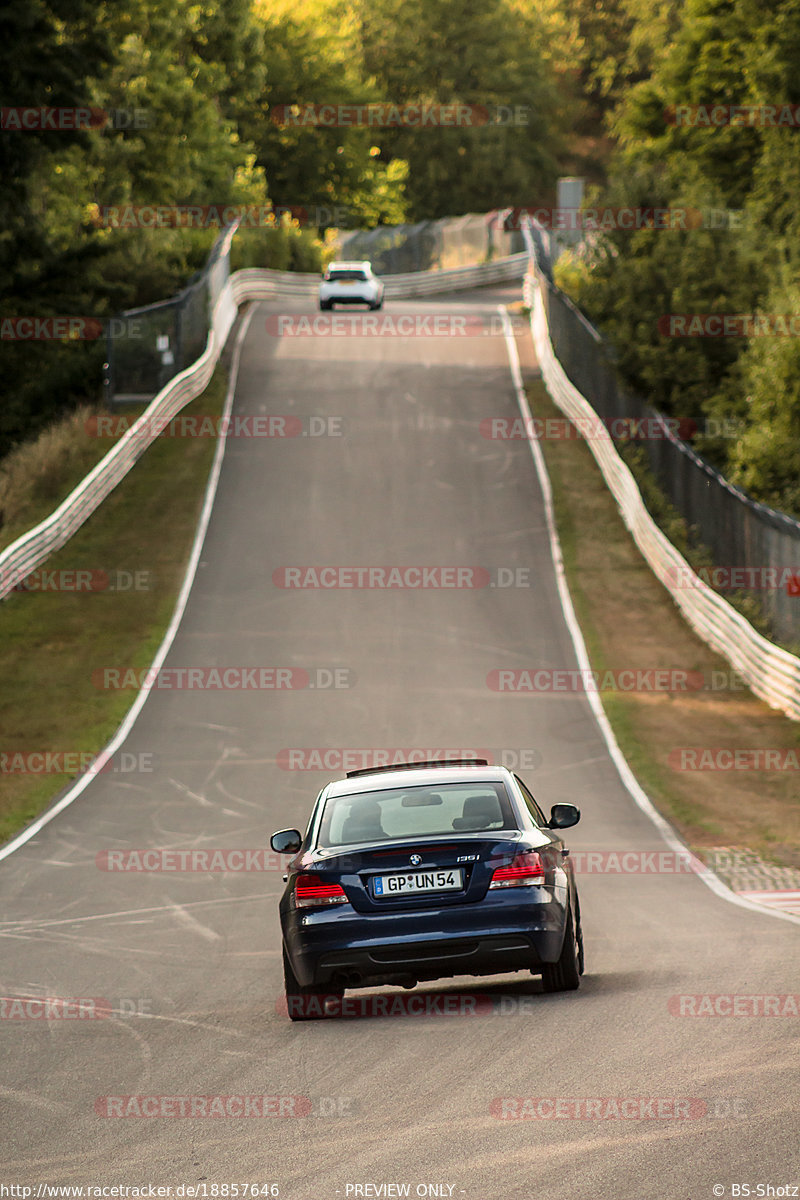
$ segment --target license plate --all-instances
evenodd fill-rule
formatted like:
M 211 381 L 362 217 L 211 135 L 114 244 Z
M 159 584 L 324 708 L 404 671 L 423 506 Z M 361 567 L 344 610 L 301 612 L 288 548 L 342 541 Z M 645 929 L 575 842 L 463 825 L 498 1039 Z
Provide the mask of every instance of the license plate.
M 439 891 L 458 890 L 463 887 L 463 871 L 459 869 L 435 869 L 409 873 L 378 876 L 373 879 L 373 892 L 376 897 L 405 895 Z
M 356 282 L 355 280 L 339 280 L 340 286 L 351 287 L 355 286 Z

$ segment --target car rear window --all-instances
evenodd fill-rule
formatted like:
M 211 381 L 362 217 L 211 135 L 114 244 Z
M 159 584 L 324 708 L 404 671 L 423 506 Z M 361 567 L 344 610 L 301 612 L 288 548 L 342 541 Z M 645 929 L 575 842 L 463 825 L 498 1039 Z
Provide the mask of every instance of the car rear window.
M 472 782 L 421 787 L 409 787 L 361 793 L 329 798 L 325 805 L 318 840 L 318 846 L 329 847 L 399 838 L 444 835 L 451 836 L 455 833 L 492 831 L 517 827 L 504 784 L 495 782 Z
M 366 273 L 362 270 L 353 269 L 351 270 L 332 270 L 327 272 L 325 277 L 327 281 L 337 281 L 348 280 L 365 281 L 367 277 Z

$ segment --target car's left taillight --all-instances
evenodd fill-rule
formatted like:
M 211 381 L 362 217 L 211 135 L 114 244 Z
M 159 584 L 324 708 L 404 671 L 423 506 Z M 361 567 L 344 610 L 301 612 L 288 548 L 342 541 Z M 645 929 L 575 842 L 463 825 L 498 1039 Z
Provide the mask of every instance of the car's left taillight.
M 517 854 L 509 864 L 495 869 L 489 886 L 490 890 L 494 889 L 525 886 L 540 886 L 544 884 L 545 872 L 540 856 L 534 851 Z
M 294 887 L 294 900 L 297 908 L 324 907 L 348 902 L 347 897 L 341 885 L 324 881 L 319 875 L 311 873 L 302 873 L 297 876 Z

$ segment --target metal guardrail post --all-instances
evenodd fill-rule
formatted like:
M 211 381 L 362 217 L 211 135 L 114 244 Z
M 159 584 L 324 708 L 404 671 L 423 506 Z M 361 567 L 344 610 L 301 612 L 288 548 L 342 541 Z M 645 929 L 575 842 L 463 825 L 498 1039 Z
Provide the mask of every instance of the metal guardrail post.
M 106 409 L 110 409 L 114 386 L 114 340 L 110 326 L 108 324 L 105 336 L 106 360 L 103 364 L 103 401 Z

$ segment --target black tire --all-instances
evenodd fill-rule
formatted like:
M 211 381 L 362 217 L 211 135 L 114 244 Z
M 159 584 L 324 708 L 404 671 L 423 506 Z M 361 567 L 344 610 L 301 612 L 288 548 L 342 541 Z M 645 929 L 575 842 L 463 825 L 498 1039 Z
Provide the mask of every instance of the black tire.
M 300 1021 L 321 1019 L 325 1017 L 326 1000 L 330 998 L 341 999 L 344 993 L 344 988 L 327 987 L 323 992 L 317 985 L 303 986 L 297 981 L 287 954 L 285 945 L 282 949 L 283 957 L 284 981 L 288 1015 L 291 1021 Z
M 328 301 L 326 302 L 320 301 L 319 307 L 321 311 L 327 311 L 333 309 L 333 302 Z
M 371 306 L 373 310 L 378 310 L 382 309 L 383 305 L 383 300 L 381 300 Z
M 577 918 L 577 933 L 576 938 L 578 946 L 579 972 L 581 976 L 584 974 L 585 962 L 584 943 L 583 938 L 581 918 L 579 904 L 576 910 Z
M 550 993 L 579 989 L 584 959 L 582 932 L 579 913 L 576 926 L 570 906 L 568 910 L 563 946 L 558 961 L 544 966 L 541 973 L 543 991 Z

